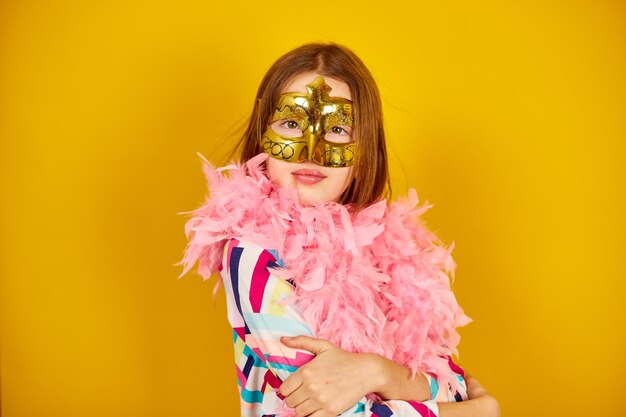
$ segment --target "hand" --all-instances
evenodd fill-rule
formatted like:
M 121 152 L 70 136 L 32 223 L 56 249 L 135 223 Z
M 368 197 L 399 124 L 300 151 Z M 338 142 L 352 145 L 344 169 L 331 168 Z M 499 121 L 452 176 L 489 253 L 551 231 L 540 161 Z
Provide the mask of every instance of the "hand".
M 468 391 L 468 395 L 470 399 L 480 399 L 483 403 L 486 412 L 496 417 L 500 417 L 500 410 L 498 401 L 494 397 L 489 394 L 485 388 L 481 385 L 477 379 L 466 372 L 466 380 Z
M 334 417 L 353 406 L 366 394 L 374 391 L 378 383 L 376 367 L 371 366 L 374 359 L 373 354 L 348 352 L 323 339 L 318 339 L 307 336 L 298 336 L 290 338 L 281 337 L 281 342 L 287 346 L 293 348 L 306 350 L 316 355 L 314 359 L 302 366 L 281 384 L 279 391 L 285 397 L 287 406 L 294 408 L 298 417 L 310 416 L 315 417 Z
M 465 378 L 467 383 L 468 393 L 469 399 L 461 402 L 441 403 L 437 403 L 439 408 L 439 415 L 442 417 L 500 417 L 500 409 L 497 400 L 488 393 L 477 380 L 466 372 Z

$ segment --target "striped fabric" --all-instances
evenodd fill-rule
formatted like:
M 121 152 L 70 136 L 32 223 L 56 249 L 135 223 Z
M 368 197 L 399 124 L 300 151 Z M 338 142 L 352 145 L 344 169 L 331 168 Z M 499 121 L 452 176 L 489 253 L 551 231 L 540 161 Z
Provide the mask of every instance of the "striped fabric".
M 315 336 L 300 314 L 292 306 L 279 303 L 294 291 L 293 283 L 269 272 L 268 268 L 282 265 L 275 252 L 246 241 L 231 239 L 226 243 L 220 272 L 223 278 L 226 295 L 228 319 L 232 327 L 242 417 L 273 417 L 287 405 L 282 405 L 283 396 L 277 391 L 281 383 L 301 366 L 315 357 L 308 351 L 290 348 L 280 343 L 279 337 L 303 335 Z M 372 417 L 421 417 L 438 415 L 437 402 L 467 400 L 466 392 L 453 396 L 449 388 L 441 390 L 434 378 L 428 376 L 431 389 L 431 400 L 423 402 L 393 400 L 374 402 L 364 397 L 350 409 L 343 412 L 341 416 Z M 465 388 L 464 371 L 450 360 L 451 370 Z

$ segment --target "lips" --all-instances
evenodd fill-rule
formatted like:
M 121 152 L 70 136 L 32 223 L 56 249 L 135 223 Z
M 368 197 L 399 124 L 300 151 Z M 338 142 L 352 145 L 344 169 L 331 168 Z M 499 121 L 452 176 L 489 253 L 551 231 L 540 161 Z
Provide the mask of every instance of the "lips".
M 303 184 L 310 185 L 315 184 L 321 181 L 327 177 L 319 171 L 314 169 L 298 169 L 300 170 L 293 171 L 292 174 L 297 181 Z

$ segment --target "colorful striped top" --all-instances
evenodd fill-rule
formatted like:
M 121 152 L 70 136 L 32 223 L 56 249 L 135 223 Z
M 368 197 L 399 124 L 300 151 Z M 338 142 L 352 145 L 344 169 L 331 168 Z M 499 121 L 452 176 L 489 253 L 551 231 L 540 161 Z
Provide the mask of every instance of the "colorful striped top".
M 311 329 L 295 308 L 279 302 L 294 292 L 294 283 L 268 271 L 268 268 L 283 266 L 275 251 L 263 248 L 253 243 L 232 238 L 225 246 L 220 272 L 223 279 L 226 296 L 228 318 L 233 330 L 234 348 L 242 417 L 273 417 L 286 407 L 278 390 L 282 382 L 300 367 L 313 359 L 314 355 L 307 351 L 287 347 L 278 341 L 281 336 L 305 335 L 315 337 Z M 465 390 L 453 395 L 450 387 L 439 387 L 433 375 L 425 374 L 430 382 L 431 400 L 422 402 L 397 400 L 375 402 L 365 397 L 339 416 L 370 417 L 428 417 L 438 416 L 437 402 L 461 401 L 467 399 L 464 371 L 449 359 L 451 371 Z

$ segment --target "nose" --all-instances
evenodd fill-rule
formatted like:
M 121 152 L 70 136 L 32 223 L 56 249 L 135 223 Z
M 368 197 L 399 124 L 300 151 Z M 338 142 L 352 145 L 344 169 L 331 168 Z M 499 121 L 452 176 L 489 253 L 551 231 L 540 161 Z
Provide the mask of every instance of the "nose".
M 315 161 L 315 157 L 317 145 L 322 138 L 323 133 L 321 124 L 318 118 L 315 123 L 311 123 L 308 128 L 309 132 L 307 151 L 308 160 Z

